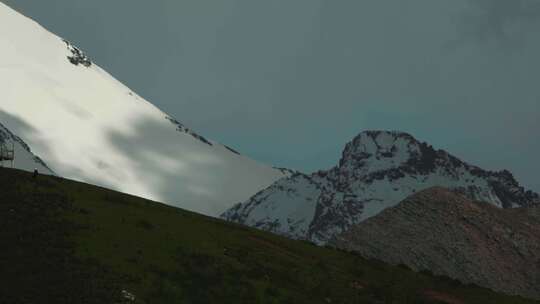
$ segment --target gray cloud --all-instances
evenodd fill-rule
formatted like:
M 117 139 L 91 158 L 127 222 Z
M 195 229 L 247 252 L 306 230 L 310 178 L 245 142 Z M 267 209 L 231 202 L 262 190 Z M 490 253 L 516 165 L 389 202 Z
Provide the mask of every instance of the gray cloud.
M 524 33 L 537 32 L 540 28 L 540 1 L 536 0 L 469 0 L 468 6 L 463 11 L 459 18 L 461 23 L 459 27 L 462 41 L 474 40 L 484 42 L 496 41 L 498 43 L 509 45 L 519 43 L 523 37 Z
M 55 32 L 77 43 L 99 64 L 143 96 L 200 133 L 229 145 L 258 160 L 308 171 L 331 166 L 337 162 L 343 145 L 362 129 L 396 129 L 406 131 L 488 169 L 509 168 L 528 186 L 540 191 L 540 164 L 537 160 L 540 150 L 538 137 L 540 110 L 540 67 L 539 4 L 532 0 L 345 0 L 335 1 L 313 0 L 187 0 L 183 1 L 109 0 L 1 0 L 30 15 Z

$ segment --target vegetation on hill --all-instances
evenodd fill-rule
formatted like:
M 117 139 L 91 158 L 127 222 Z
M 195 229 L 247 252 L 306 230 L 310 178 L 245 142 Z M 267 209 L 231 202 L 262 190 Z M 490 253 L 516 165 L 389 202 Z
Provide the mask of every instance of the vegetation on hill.
M 30 173 L 8 169 L 0 169 L 0 244 L 0 303 L 18 304 L 67 303 L 265 303 L 533 303 L 533 301 L 502 295 L 471 285 L 465 286 L 446 278 L 432 276 L 426 273 L 416 273 L 404 267 L 391 266 L 355 255 L 284 238 L 98 187 L 53 177 L 39 176 L 34 179 Z

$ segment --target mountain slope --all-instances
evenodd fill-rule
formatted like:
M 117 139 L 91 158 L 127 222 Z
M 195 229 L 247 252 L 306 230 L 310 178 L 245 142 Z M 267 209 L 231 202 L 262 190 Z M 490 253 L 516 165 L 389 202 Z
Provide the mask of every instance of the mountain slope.
M 207 139 L 194 132 L 137 95 L 96 65 L 80 50 L 70 43 L 50 33 L 34 22 L 0 3 L 0 123 L 19 136 L 59 175 L 108 187 L 152 199 L 167 201 L 174 205 L 215 216 L 235 203 L 248 199 L 251 195 L 285 175 L 279 170 L 258 163 L 225 146 Z
M 308 175 L 297 173 L 286 179 L 281 179 L 268 188 L 258 193 L 249 200 L 233 207 L 221 216 L 227 220 L 259 228 L 297 239 L 305 239 L 322 244 L 356 224 L 379 213 L 386 208 L 394 206 L 411 194 L 433 186 L 441 186 L 457 190 L 476 200 L 485 201 L 502 208 L 528 206 L 540 203 L 538 194 L 523 189 L 508 171 L 490 172 L 464 162 L 442 150 L 436 150 L 427 144 L 420 142 L 408 134 L 400 132 L 374 131 L 362 132 L 345 147 L 339 165 L 327 171 L 321 171 Z
M 534 303 L 520 298 L 501 295 L 475 286 L 465 286 L 451 280 L 414 272 L 404 268 L 364 259 L 359 256 L 287 239 L 271 234 L 109 190 L 56 177 L 40 176 L 33 178 L 31 173 L 9 169 L 0 169 L 0 238 L 2 245 L 0 252 L 0 303 L 18 304 L 111 303 L 163 304 L 168 303 L 247 303 L 310 303 L 441 303 L 441 299 L 454 301 L 449 303 Z
M 432 188 L 413 195 L 395 207 L 386 209 L 377 216 L 358 225 L 331 241 L 332 245 L 349 250 L 357 251 L 367 258 L 376 258 L 395 265 L 404 264 L 415 270 L 427 270 L 439 275 L 445 275 L 466 283 L 472 283 L 499 291 L 540 299 L 540 211 L 540 207 L 534 208 L 501 209 L 487 203 L 472 201 L 463 196 L 442 188 Z
M 32 171 L 35 169 L 42 173 L 53 175 L 54 174 L 42 160 L 37 156 L 33 154 L 29 146 L 20 138 L 11 132 L 0 123 L 0 150 L 6 151 L 7 150 L 13 150 L 16 157 L 13 162 L 14 162 L 14 167 L 28 171 Z M 2 166 L 11 166 L 11 161 L 6 160 L 2 162 Z

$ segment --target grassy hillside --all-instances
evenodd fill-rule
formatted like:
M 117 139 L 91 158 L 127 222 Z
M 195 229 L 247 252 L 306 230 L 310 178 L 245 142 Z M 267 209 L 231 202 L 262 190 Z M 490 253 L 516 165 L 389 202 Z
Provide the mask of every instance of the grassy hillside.
M 283 238 L 138 198 L 89 185 L 52 177 L 39 176 L 36 180 L 29 173 L 8 169 L 0 169 L 0 304 L 37 303 L 262 303 L 534 303 L 524 299 L 506 296 L 473 286 L 464 286 L 447 279 L 412 272 L 404 267 L 392 267 L 379 262 L 366 260 L 354 255 Z

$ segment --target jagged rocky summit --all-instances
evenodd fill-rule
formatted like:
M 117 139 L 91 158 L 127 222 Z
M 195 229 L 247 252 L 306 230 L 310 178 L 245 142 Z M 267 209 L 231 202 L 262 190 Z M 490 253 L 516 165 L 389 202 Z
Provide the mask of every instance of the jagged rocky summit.
M 354 225 L 378 214 L 385 209 L 396 205 L 401 201 L 412 194 L 434 186 L 446 187 L 462 193 L 471 199 L 488 202 L 500 208 L 509 208 L 531 206 L 540 203 L 538 194 L 524 190 L 509 171 L 491 172 L 469 164 L 443 150 L 436 150 L 427 143 L 419 141 L 409 134 L 395 131 L 367 131 L 361 133 L 346 145 L 338 165 L 329 170 L 319 171 L 309 175 L 295 172 L 291 177 L 279 180 L 247 201 L 236 205 L 222 214 L 222 218 L 297 239 L 307 240 L 320 244 L 324 244 L 333 237 L 347 230 Z

